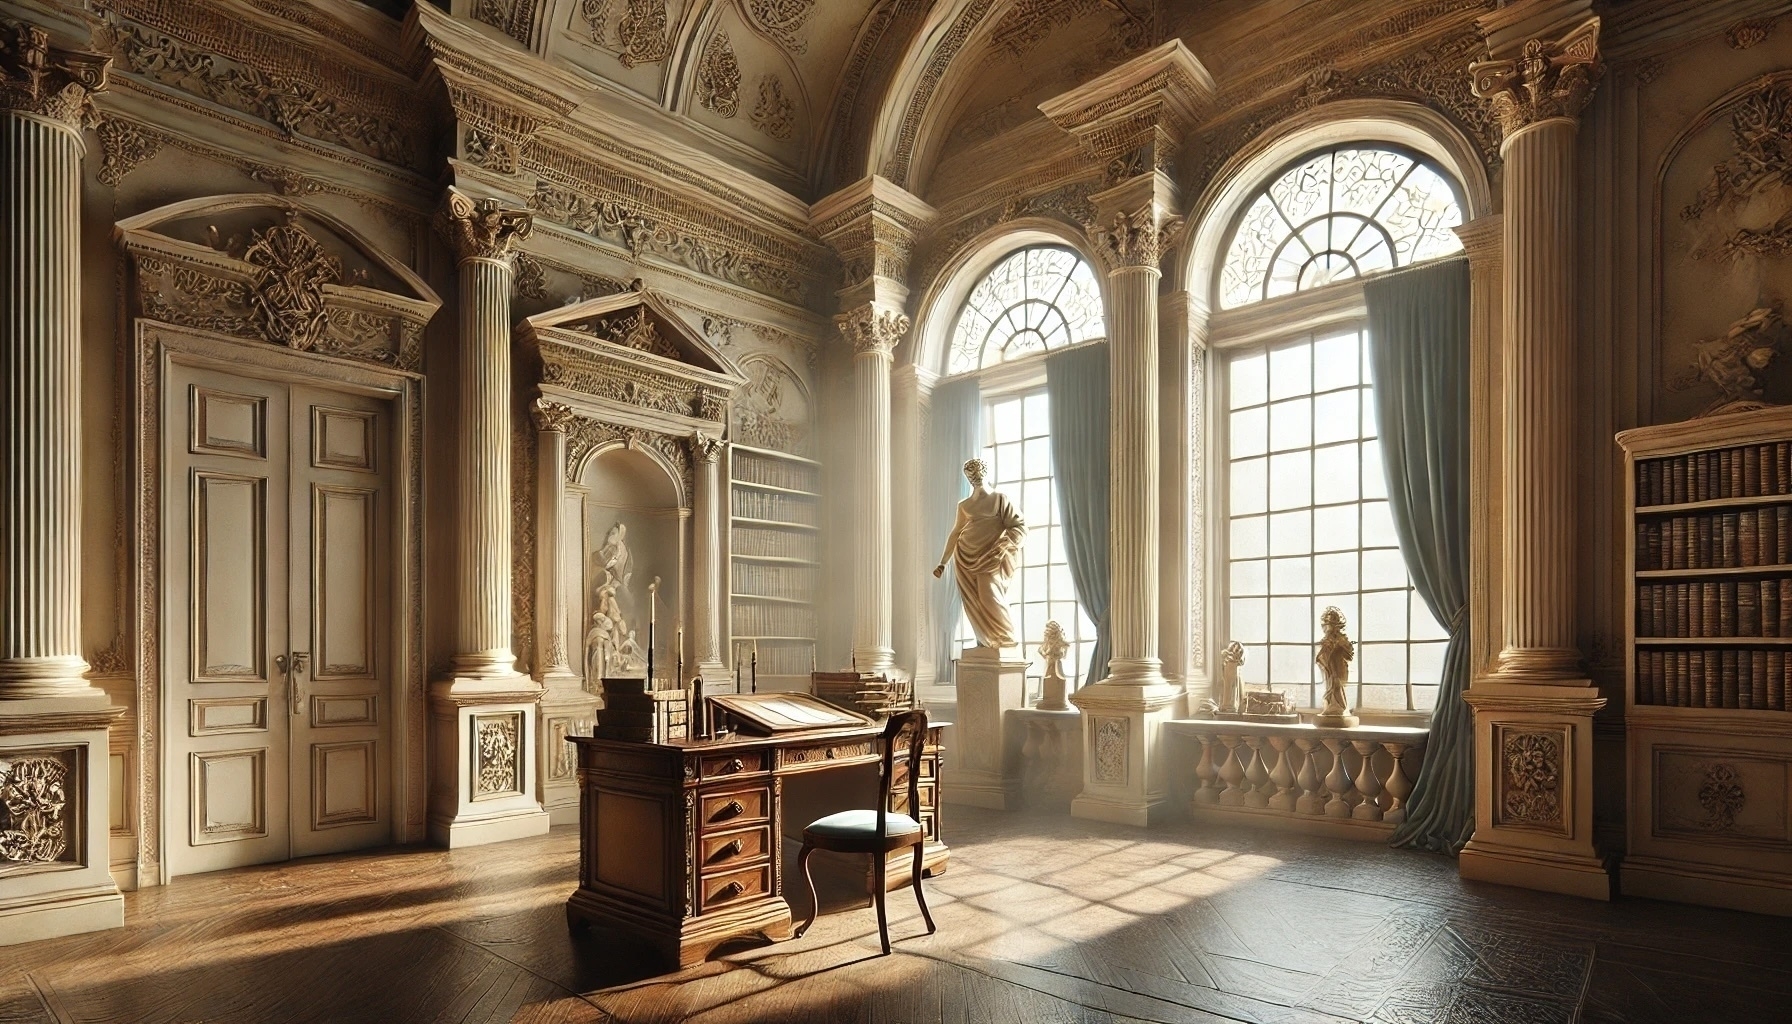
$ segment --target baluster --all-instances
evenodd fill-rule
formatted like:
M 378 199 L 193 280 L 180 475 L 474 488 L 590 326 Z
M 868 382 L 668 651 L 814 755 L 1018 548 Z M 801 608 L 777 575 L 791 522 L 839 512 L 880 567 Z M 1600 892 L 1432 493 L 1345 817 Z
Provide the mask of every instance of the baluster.
M 1412 790 L 1412 783 L 1404 773 L 1403 762 L 1409 746 L 1403 742 L 1391 741 L 1382 744 L 1392 757 L 1392 764 L 1385 788 L 1391 803 L 1383 816 L 1383 820 L 1395 824 L 1404 823 L 1406 816 L 1406 802 Z
M 1383 810 L 1379 802 L 1382 790 L 1382 783 L 1375 770 L 1373 763 L 1374 754 L 1380 749 L 1380 744 L 1370 740 L 1351 740 L 1351 744 L 1361 757 L 1361 763 L 1356 780 L 1356 788 L 1363 798 L 1354 808 L 1352 817 L 1358 820 L 1378 821 L 1383 819 Z
M 1264 740 L 1262 736 L 1253 735 L 1245 737 L 1244 741 L 1251 753 L 1246 774 L 1249 786 L 1245 795 L 1245 805 L 1256 808 L 1267 808 L 1269 801 L 1269 774 L 1262 757 L 1262 748 Z
M 1347 818 L 1351 816 L 1351 805 L 1348 798 L 1354 794 L 1354 784 L 1345 766 L 1342 752 L 1347 744 L 1345 740 L 1337 738 L 1326 738 L 1321 742 L 1332 755 L 1331 771 L 1325 776 L 1325 784 L 1331 798 L 1325 804 L 1324 812 L 1326 816 L 1336 818 Z
M 1299 736 L 1294 741 L 1300 752 L 1301 765 L 1295 780 L 1299 795 L 1294 807 L 1297 813 L 1311 815 L 1323 814 L 1325 801 L 1321 793 L 1321 777 L 1316 768 L 1317 746 L 1315 739 Z
M 1290 766 L 1290 740 L 1287 736 L 1271 735 L 1268 741 L 1274 753 L 1275 768 L 1270 774 L 1270 779 L 1277 792 L 1268 800 L 1268 806 L 1272 809 L 1290 814 L 1295 810 L 1296 800 L 1294 773 Z
M 1244 799 L 1244 790 L 1239 784 L 1245 777 L 1245 770 L 1239 763 L 1236 750 L 1240 742 L 1238 737 L 1221 735 L 1218 740 L 1225 746 L 1224 762 L 1218 774 L 1226 785 L 1219 797 L 1219 802 L 1226 806 L 1242 806 Z
M 1199 784 L 1194 796 L 1194 803 L 1201 805 L 1212 805 L 1219 803 L 1219 787 L 1216 781 L 1217 771 L 1211 760 L 1219 745 L 1214 737 L 1206 734 L 1196 734 L 1201 746 L 1195 772 Z

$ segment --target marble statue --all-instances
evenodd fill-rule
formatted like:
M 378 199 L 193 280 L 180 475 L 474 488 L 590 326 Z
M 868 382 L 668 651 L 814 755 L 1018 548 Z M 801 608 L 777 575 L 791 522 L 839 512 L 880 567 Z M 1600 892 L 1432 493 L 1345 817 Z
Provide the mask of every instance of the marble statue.
M 1240 710 L 1241 689 L 1240 671 L 1245 659 L 1245 652 L 1242 644 L 1236 641 L 1228 643 L 1221 656 L 1219 678 L 1215 687 L 1214 700 L 1218 711 L 1235 712 Z
M 1042 696 L 1035 706 L 1039 710 L 1065 711 L 1071 706 L 1067 703 L 1068 680 L 1064 673 L 1063 660 L 1070 650 L 1070 645 L 1060 624 L 1055 619 L 1046 623 L 1038 652 L 1045 665 L 1042 683 Z
M 1325 679 L 1323 710 L 1316 720 L 1318 724 L 1328 726 L 1347 726 L 1357 724 L 1356 717 L 1348 714 L 1347 697 L 1347 683 L 1350 663 L 1354 656 L 1354 646 L 1344 631 L 1347 622 L 1340 610 L 1334 606 L 1326 608 L 1321 617 L 1322 636 L 1315 659 Z
M 973 489 L 970 495 L 958 504 L 956 521 L 946 541 L 940 562 L 933 571 L 935 578 L 941 578 L 950 559 L 963 606 L 979 647 L 998 650 L 1018 644 L 1006 601 L 1006 587 L 1017 568 L 1020 549 L 1026 535 L 1026 526 L 1016 507 L 1003 495 L 985 487 L 986 465 L 981 459 L 970 459 L 962 468 Z

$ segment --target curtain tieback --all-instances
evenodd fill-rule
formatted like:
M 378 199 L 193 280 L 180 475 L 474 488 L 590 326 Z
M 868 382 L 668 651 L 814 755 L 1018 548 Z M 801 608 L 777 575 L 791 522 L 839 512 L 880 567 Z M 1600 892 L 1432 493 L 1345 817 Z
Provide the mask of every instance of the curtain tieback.
M 1468 612 L 1468 604 L 1461 605 L 1451 619 L 1447 626 L 1447 632 L 1454 638 L 1464 625 Z

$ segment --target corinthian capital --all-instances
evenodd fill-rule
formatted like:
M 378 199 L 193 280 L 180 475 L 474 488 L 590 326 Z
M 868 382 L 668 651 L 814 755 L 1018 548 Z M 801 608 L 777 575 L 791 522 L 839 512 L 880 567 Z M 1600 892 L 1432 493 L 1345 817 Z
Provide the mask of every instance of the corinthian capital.
M 688 440 L 693 457 L 700 462 L 708 464 L 717 462 L 724 448 L 724 443 L 720 438 L 700 432 L 694 432 Z
M 1157 268 L 1167 250 L 1173 243 L 1182 224 L 1181 217 L 1162 216 L 1151 205 L 1131 211 L 1118 210 L 1104 223 L 1098 222 L 1087 227 L 1097 252 L 1110 271 L 1138 267 Z
M 0 34 L 0 107 L 51 118 L 78 130 L 92 115 L 91 94 L 105 89 L 111 58 L 94 52 L 65 50 L 50 45 L 48 33 L 30 24 L 6 23 Z
M 438 228 L 461 260 L 478 258 L 489 259 L 507 259 L 515 242 L 529 237 L 532 229 L 532 215 L 529 211 L 504 207 L 496 198 L 475 198 L 451 186 L 437 219 Z
M 1589 100 L 1603 70 L 1598 48 L 1599 19 L 1592 16 L 1553 42 L 1533 37 L 1525 41 L 1517 58 L 1481 61 L 1470 65 L 1471 85 L 1476 96 L 1488 100 L 1507 138 L 1527 125 L 1554 118 L 1577 118 Z
M 871 303 L 866 303 L 850 311 L 837 315 L 834 320 L 844 338 L 853 345 L 856 353 L 890 354 L 906 334 L 910 326 L 910 319 L 903 313 Z
M 531 407 L 530 414 L 538 431 L 554 431 L 565 432 L 577 416 L 568 405 L 553 402 L 545 398 L 537 398 Z

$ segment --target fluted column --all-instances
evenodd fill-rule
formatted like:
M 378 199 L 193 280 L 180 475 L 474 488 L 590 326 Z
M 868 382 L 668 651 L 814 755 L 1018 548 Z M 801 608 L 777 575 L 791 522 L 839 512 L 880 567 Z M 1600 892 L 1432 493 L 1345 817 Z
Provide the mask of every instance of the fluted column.
M 0 699 L 98 695 L 84 678 L 88 667 L 80 651 L 81 526 L 80 205 L 83 119 L 91 90 L 103 88 L 108 58 L 49 48 L 47 35 L 35 27 L 19 27 L 0 61 L 0 175 L 4 176 L 0 207 L 0 558 Z
M 568 406 L 538 398 L 530 411 L 537 430 L 536 559 L 536 585 L 535 662 L 540 680 L 552 689 L 557 683 L 577 690 L 578 677 L 569 664 L 566 630 L 565 532 L 564 528 L 566 433 L 574 414 Z
M 1150 685 L 1164 682 L 1159 649 L 1160 474 L 1159 425 L 1158 290 L 1164 221 L 1158 208 L 1148 206 L 1135 211 L 1122 211 L 1096 230 L 1096 240 L 1108 264 L 1110 375 L 1110 548 L 1112 657 L 1107 684 Z
M 531 232 L 532 219 L 526 211 L 505 209 L 494 199 L 476 199 L 451 189 L 441 217 L 442 230 L 459 257 L 457 494 L 457 602 L 454 667 L 459 676 L 506 676 L 514 674 L 515 655 L 512 649 L 510 458 L 511 375 L 510 334 L 511 245 Z
M 1503 545 L 1503 505 L 1502 492 L 1505 412 L 1502 385 L 1503 339 L 1501 333 L 1503 297 L 1503 217 L 1496 214 L 1478 218 L 1455 229 L 1470 265 L 1471 357 L 1470 405 L 1471 465 L 1471 507 L 1478 511 L 1471 524 L 1471 587 L 1470 602 L 1471 670 L 1475 677 L 1483 676 L 1496 665 L 1499 652 L 1503 649 L 1504 615 L 1500 586 Z
M 868 303 L 835 318 L 838 327 L 854 348 L 853 371 L 855 411 L 855 461 L 857 465 L 854 565 L 855 573 L 855 610 L 852 653 L 854 663 L 860 671 L 880 672 L 893 667 L 891 468 L 891 371 L 893 350 L 909 328 L 909 317 L 896 310 Z
M 1599 76 L 1598 23 L 1588 0 L 1522 0 L 1485 14 L 1478 23 L 1489 45 L 1489 59 L 1470 66 L 1473 91 L 1488 102 L 1504 133 L 1500 389 L 1504 461 L 1500 484 L 1501 564 L 1500 569 L 1501 647 L 1492 672 L 1476 679 L 1464 699 L 1474 708 L 1476 764 L 1476 831 L 1458 859 L 1462 876 L 1604 899 L 1612 892 L 1608 866 L 1593 840 L 1593 716 L 1606 704 L 1580 665 L 1574 575 L 1579 557 L 1574 425 L 1576 346 L 1575 138 L 1580 115 Z
M 695 636 L 694 647 L 698 670 L 707 685 L 727 683 L 732 689 L 732 677 L 721 655 L 722 563 L 722 491 L 719 463 L 725 446 L 719 438 L 697 432 L 689 440 L 695 471 L 693 513 L 695 590 L 694 595 Z

